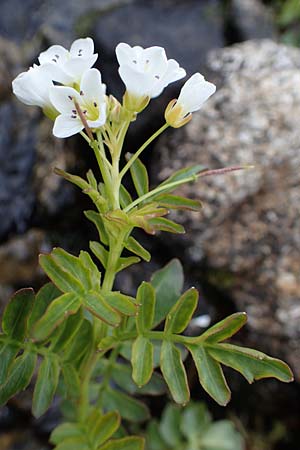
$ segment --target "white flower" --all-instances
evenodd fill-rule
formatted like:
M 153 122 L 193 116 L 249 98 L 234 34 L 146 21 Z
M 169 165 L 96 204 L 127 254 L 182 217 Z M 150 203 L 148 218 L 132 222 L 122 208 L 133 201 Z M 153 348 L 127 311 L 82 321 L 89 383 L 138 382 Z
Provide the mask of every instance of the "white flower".
M 44 52 L 40 54 L 38 59 L 41 66 L 45 66 L 50 74 L 53 80 L 60 83 L 65 84 L 79 83 L 83 73 L 88 69 L 91 68 L 97 59 L 98 54 L 94 54 L 94 44 L 91 38 L 76 39 L 71 46 L 70 51 L 59 45 L 54 45 Z
M 144 49 L 139 46 L 131 47 L 125 43 L 119 43 L 116 48 L 116 55 L 120 66 L 119 73 L 121 78 L 124 83 L 129 94 L 137 98 L 148 97 L 152 98 L 158 96 L 167 85 L 184 77 L 186 73 L 184 69 L 179 67 L 179 64 L 173 59 L 168 60 L 164 48 L 155 46 Z
M 21 101 L 26 105 L 37 106 L 41 107 L 46 113 L 51 111 L 56 112 L 49 98 L 49 92 L 53 84 L 51 76 L 45 67 L 35 65 L 26 72 L 23 72 L 14 79 L 12 83 L 13 92 L 17 97 Z
M 200 73 L 196 73 L 190 77 L 183 86 L 177 100 L 172 100 L 167 107 L 165 113 L 165 117 L 168 124 L 176 128 L 183 126 L 191 119 L 191 113 L 192 113 L 200 109 L 205 102 L 211 95 L 215 93 L 216 89 L 215 85 L 205 80 L 205 78 Z
M 88 69 L 82 76 L 80 87 L 80 93 L 71 87 L 63 86 L 55 86 L 50 89 L 50 100 L 60 114 L 56 119 L 54 124 L 53 133 L 56 137 L 63 138 L 73 135 L 81 131 L 85 125 L 85 120 L 89 128 L 94 129 L 98 128 L 104 124 L 106 120 L 106 109 L 105 86 L 101 81 L 101 73 L 96 69 Z M 84 119 L 83 121 L 80 114 Z

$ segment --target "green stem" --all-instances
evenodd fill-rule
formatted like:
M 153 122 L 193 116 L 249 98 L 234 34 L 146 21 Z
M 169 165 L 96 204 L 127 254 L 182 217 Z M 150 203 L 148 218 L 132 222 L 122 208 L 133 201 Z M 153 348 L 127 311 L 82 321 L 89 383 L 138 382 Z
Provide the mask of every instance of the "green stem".
M 118 356 L 120 348 L 119 344 L 118 346 L 117 346 L 113 349 L 112 350 L 108 359 L 108 364 L 105 370 L 101 384 L 99 392 L 99 396 L 96 405 L 96 407 L 100 408 L 102 404 L 102 393 L 109 385 L 110 380 L 113 367 L 116 360 Z
M 95 349 L 90 356 L 87 362 L 84 366 L 84 375 L 82 379 L 81 386 L 81 390 L 78 405 L 78 413 L 77 417 L 79 422 L 84 422 L 85 419 L 88 412 L 89 406 L 89 388 L 90 382 L 92 375 L 94 369 L 98 358 L 98 354 Z
M 121 171 L 119 176 L 121 181 L 123 177 L 130 168 L 131 166 L 134 162 L 145 149 L 164 131 L 170 126 L 166 123 L 149 138 L 137 151 L 131 158 L 124 167 Z
M 126 134 L 132 118 L 131 114 L 124 122 L 119 131 L 117 140 L 115 142 L 115 147 L 112 152 L 112 169 L 111 173 L 112 179 L 111 187 L 113 193 L 114 203 L 113 205 L 114 209 L 120 209 L 120 205 L 119 196 L 121 180 L 119 173 L 120 157 L 124 142 Z
M 117 271 L 117 264 L 121 254 L 124 247 L 124 243 L 125 233 L 121 231 L 119 235 L 116 239 L 110 239 L 110 243 L 109 250 L 107 265 L 102 286 L 102 292 L 105 293 L 110 292 L 113 286 L 113 285 Z

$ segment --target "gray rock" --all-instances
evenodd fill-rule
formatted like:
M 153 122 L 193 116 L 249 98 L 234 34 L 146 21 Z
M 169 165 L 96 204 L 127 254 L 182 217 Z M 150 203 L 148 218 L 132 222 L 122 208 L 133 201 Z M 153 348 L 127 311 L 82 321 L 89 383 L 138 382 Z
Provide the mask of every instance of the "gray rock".
M 223 33 L 223 18 L 221 12 L 221 2 L 217 0 L 198 1 L 194 0 L 147 0 L 142 2 L 135 0 L 126 5 L 100 15 L 95 23 L 93 35 L 103 56 L 100 61 L 105 80 L 109 81 L 109 88 L 120 95 L 125 88 L 120 81 L 117 72 L 117 64 L 114 53 L 114 49 L 119 42 L 125 42 L 131 45 L 139 45 L 146 47 L 156 45 L 164 47 L 169 58 L 174 58 L 189 72 L 194 72 L 204 65 L 207 52 L 213 48 L 218 48 L 224 46 Z
M 227 23 L 227 35 L 230 43 L 235 42 L 240 42 L 245 40 L 271 38 L 272 39 L 276 39 L 277 37 L 275 21 L 270 9 L 265 6 L 261 0 L 231 0 L 229 4 Z
M 220 292 L 226 293 L 233 299 L 238 310 L 245 310 L 249 316 L 249 329 L 262 350 L 266 349 L 288 360 L 299 374 L 300 364 L 300 311 L 299 307 L 300 287 L 300 171 L 300 129 L 299 125 L 300 103 L 300 51 L 267 40 L 263 41 L 251 41 L 211 53 L 209 57 L 209 68 L 218 85 L 217 92 L 185 128 L 173 132 L 159 142 L 160 162 L 153 161 L 154 173 L 160 172 L 160 180 L 173 170 L 192 164 L 201 163 L 210 168 L 218 168 L 231 165 L 255 164 L 255 169 L 219 176 L 203 178 L 196 183 L 180 188 L 182 194 L 202 199 L 205 208 L 199 213 L 173 215 L 186 226 L 187 234 L 176 240 L 184 246 L 182 257 L 194 273 L 204 265 L 212 275 L 210 280 Z
M 25 230 L 33 211 L 34 203 L 34 199 L 30 184 L 30 179 L 35 156 L 34 149 L 35 138 L 34 119 L 34 111 L 30 111 L 27 116 L 22 114 L 22 106 L 6 102 L 0 104 L 0 213 L 1 217 L 0 230 L 0 240 L 4 238 L 10 231 L 22 232 Z
M 75 36 L 77 28 L 82 27 L 82 15 L 85 19 L 85 24 L 89 23 L 87 15 L 95 16 L 94 15 L 128 2 L 129 0 L 87 0 L 83 2 L 75 2 L 71 0 L 66 0 L 62 2 L 59 0 L 26 0 L 26 2 L 18 0 L 2 0 L 1 5 L 0 28 L 0 35 L 8 39 L 12 39 L 17 42 L 22 43 L 36 37 L 40 40 L 41 35 L 56 43 L 64 44 L 68 45 Z

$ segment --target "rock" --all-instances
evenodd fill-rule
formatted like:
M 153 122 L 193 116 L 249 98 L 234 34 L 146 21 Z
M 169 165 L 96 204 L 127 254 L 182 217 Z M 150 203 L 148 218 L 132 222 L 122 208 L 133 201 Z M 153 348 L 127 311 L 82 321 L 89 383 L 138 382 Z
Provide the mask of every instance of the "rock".
M 264 5 L 261 0 L 231 0 L 229 3 L 226 27 L 226 36 L 228 40 L 228 43 L 234 43 L 254 39 L 265 39 L 263 38 L 277 39 L 277 34 L 275 24 L 275 20 L 269 8 Z
M 45 233 L 40 230 L 33 229 L 25 234 L 11 239 L 5 244 L 0 247 L 0 283 L 3 284 L 18 286 L 26 285 L 36 278 L 38 267 L 38 256 L 42 250 L 45 251 L 49 249 L 45 239 Z
M 34 38 L 40 40 L 41 35 L 50 41 L 55 40 L 62 45 L 66 44 L 69 45 L 71 40 L 75 37 L 77 28 L 83 28 L 82 17 L 84 15 L 86 24 L 88 14 L 92 16 L 106 10 L 127 2 L 129 0 L 88 0 L 84 2 L 75 2 L 71 0 L 66 0 L 62 2 L 58 0 L 28 0 L 25 2 L 18 0 L 2 0 L 1 5 L 0 30 L 0 35 L 8 39 L 12 39 L 17 42 L 23 43 Z
M 201 266 L 211 275 L 209 281 L 217 290 L 233 299 L 238 310 L 245 310 L 249 317 L 249 327 L 254 345 L 286 359 L 300 374 L 300 312 L 299 308 L 300 286 L 300 194 L 299 190 L 300 138 L 299 118 L 300 110 L 300 51 L 267 40 L 263 41 L 251 41 L 210 53 L 208 65 L 214 79 L 218 82 L 218 91 L 184 129 L 175 130 L 159 142 L 160 162 L 153 161 L 155 174 L 160 171 L 160 179 L 168 176 L 170 172 L 184 166 L 201 163 L 210 168 L 218 168 L 232 165 L 255 164 L 256 168 L 226 175 L 202 178 L 198 182 L 180 189 L 182 194 L 202 199 L 205 208 L 199 213 L 174 215 L 187 228 L 187 234 L 175 241 L 184 246 L 182 257 L 193 272 L 201 273 Z
M 22 112 L 22 107 L 8 102 L 0 103 L 0 184 L 1 188 L 0 197 L 0 213 L 1 217 L 0 230 L 0 240 L 4 239 L 10 232 L 23 232 L 26 228 L 33 211 L 34 199 L 30 184 L 30 177 L 35 155 L 34 149 L 35 137 L 35 127 L 33 126 L 36 111 L 31 109 L 26 116 Z
M 21 58 L 21 54 L 18 48 L 14 43 L 0 37 L 0 84 L 1 88 L 0 95 L 0 101 L 2 101 L 11 95 L 11 81 L 14 74 L 15 68 L 19 66 Z

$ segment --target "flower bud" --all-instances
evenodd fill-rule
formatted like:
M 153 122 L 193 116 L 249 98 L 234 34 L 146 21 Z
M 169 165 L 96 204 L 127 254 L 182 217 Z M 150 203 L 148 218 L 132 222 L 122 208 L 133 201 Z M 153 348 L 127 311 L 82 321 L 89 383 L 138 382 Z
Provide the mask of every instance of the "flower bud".
M 182 106 L 178 104 L 177 99 L 172 99 L 174 100 L 171 100 L 167 107 L 165 111 L 165 119 L 168 125 L 169 125 L 174 128 L 178 128 L 183 126 L 188 123 L 191 119 L 192 118 L 192 114 L 190 113 L 184 114 Z

